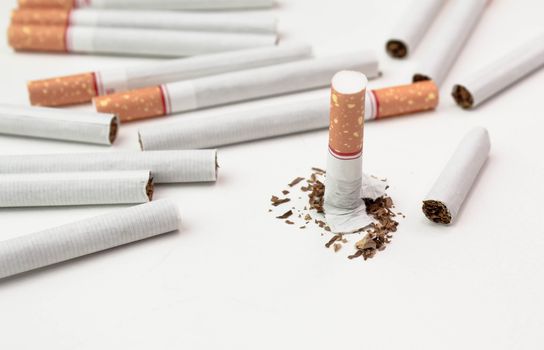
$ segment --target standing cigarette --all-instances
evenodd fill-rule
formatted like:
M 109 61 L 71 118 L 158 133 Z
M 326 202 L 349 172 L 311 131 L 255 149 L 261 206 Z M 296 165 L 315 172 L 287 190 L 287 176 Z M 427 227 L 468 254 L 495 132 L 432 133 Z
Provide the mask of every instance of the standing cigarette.
M 217 179 L 216 150 L 188 150 L 184 151 L 126 152 L 112 152 L 72 154 L 30 155 L 0 156 L 0 174 L 27 173 L 47 173 L 70 172 L 101 171 L 116 171 L 149 169 L 153 176 L 155 183 L 213 182 Z
M 65 173 L 26 174 L 0 174 L 0 207 L 23 207 L 113 204 L 144 203 L 152 200 L 153 188 L 153 180 L 149 171 L 140 170 L 134 171 L 79 172 Z
M 79 8 L 83 7 L 104 8 L 111 8 L 150 9 L 173 10 L 224 10 L 241 9 L 264 8 L 271 8 L 274 4 L 274 0 L 200 0 L 198 1 L 192 0 L 95 0 L 18 0 L 19 7 L 42 8 Z
M 66 52 L 126 55 L 173 57 L 191 56 L 209 53 L 239 50 L 246 48 L 275 45 L 277 41 L 277 35 L 269 35 L 237 33 L 199 32 L 150 29 L 120 28 L 71 26 L 10 25 L 8 31 L 8 40 L 11 47 L 18 51 Z
M 118 114 L 122 121 L 128 121 L 160 116 L 230 103 L 317 88 L 327 85 L 335 72 L 345 68 L 363 72 L 373 77 L 379 74 L 377 61 L 373 53 L 369 52 L 354 53 L 281 64 L 273 66 L 241 71 L 168 84 L 101 97 L 94 98 L 93 103 L 98 111 Z
M 431 32 L 429 38 L 430 44 L 426 47 L 426 51 L 413 77 L 413 81 L 432 80 L 439 86 L 442 84 L 452 66 L 453 66 L 465 43 L 476 26 L 486 6 L 488 0 L 456 0 L 450 2 L 449 7 L 445 9 L 443 18 L 439 19 L 438 27 L 435 31 Z
M 148 238 L 162 234 L 178 230 L 180 226 L 181 220 L 178 207 L 170 201 L 162 200 L 118 210 L 107 214 L 11 239 L 0 242 L 0 278 L 3 278 L 72 259 Z
M 228 114 L 218 114 L 210 116 L 185 117 L 178 122 L 169 125 L 145 127 L 139 130 L 140 143 L 143 150 L 187 149 L 207 148 L 219 146 L 325 128 L 329 127 L 329 104 L 326 97 L 309 97 L 301 93 L 292 102 L 286 103 L 279 101 L 272 105 L 256 107 L 246 111 Z M 438 91 L 436 86 L 431 80 L 407 85 L 366 91 L 365 106 L 365 120 L 381 119 L 401 115 L 411 114 L 434 109 L 438 103 Z
M 487 65 L 475 73 L 460 80 L 460 83 L 455 85 L 452 92 L 453 97 L 459 106 L 468 109 L 475 107 L 537 69 L 541 68 L 544 64 L 544 34 L 540 34 L 536 39 L 534 38 L 513 50 L 492 63 Z
M 481 169 L 488 157 L 490 149 L 490 143 L 488 131 L 484 128 L 478 127 L 469 132 L 463 139 L 452 157 L 424 201 L 423 202 L 423 212 L 428 219 L 436 223 L 445 224 L 449 224 L 456 219 L 460 208 L 473 185 Z
M 413 0 L 409 5 L 394 30 L 386 44 L 386 51 L 391 57 L 398 58 L 403 58 L 412 53 L 417 46 L 436 17 L 446 0 Z
M 109 145 L 113 144 L 116 138 L 119 126 L 118 118 L 114 115 L 91 112 L 72 111 L 48 108 L 20 106 L 0 105 L 0 134 L 19 135 L 33 137 Z
M 27 84 L 30 101 L 33 105 L 58 106 L 89 102 L 96 96 L 103 95 L 177 81 L 196 78 L 209 75 L 260 67 L 304 59 L 311 57 L 312 53 L 311 47 L 304 45 L 282 45 L 276 46 L 250 49 L 163 61 L 163 62 L 117 68 L 74 75 L 41 80 L 31 81 Z

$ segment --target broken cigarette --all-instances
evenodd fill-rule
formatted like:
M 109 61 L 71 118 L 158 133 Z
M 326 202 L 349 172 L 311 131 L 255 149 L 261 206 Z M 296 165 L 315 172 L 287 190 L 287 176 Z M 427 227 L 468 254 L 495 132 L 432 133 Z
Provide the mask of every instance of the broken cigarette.
M 19 7 L 24 8 L 81 8 L 85 7 L 100 8 L 112 8 L 149 9 L 172 10 L 221 10 L 244 9 L 271 8 L 274 4 L 275 0 L 201 0 L 197 1 L 191 0 L 178 0 L 174 1 L 170 0 L 18 0 Z
M 540 34 L 539 36 L 528 41 L 491 63 L 483 67 L 476 72 L 459 80 L 459 83 L 454 86 L 452 93 L 453 97 L 459 106 L 468 109 L 475 107 L 479 105 L 491 97 L 515 83 L 526 76 L 540 68 L 544 65 L 544 34 Z
M 153 191 L 153 180 L 149 171 L 139 170 L 135 171 L 79 172 L 31 174 L 0 174 L 0 207 L 26 207 L 49 206 L 70 206 L 83 205 L 114 204 L 145 203 L 152 199 Z
M 187 58 L 168 60 L 162 62 L 116 68 L 68 76 L 40 80 L 30 81 L 27 85 L 30 101 L 32 105 L 59 106 L 90 102 L 94 96 L 104 95 L 161 84 L 229 72 L 265 66 L 306 59 L 312 56 L 311 46 L 305 45 L 280 45 L 269 47 L 257 48 L 228 52 L 211 54 Z
M 72 111 L 49 108 L 32 107 L 24 106 L 0 105 L 0 134 L 18 135 L 32 137 L 61 140 L 108 145 L 112 145 L 116 138 L 118 132 L 119 124 L 118 118 L 112 114 L 105 114 L 93 112 Z
M 25 155 L 0 156 L 0 174 L 35 173 L 80 172 L 93 171 L 116 171 L 150 169 L 155 183 L 215 182 L 217 178 L 217 169 L 216 150 L 186 150 L 184 151 L 122 152 L 81 153 L 65 154 Z
M 334 73 L 341 69 L 346 68 L 363 72 L 372 77 L 378 76 L 378 63 L 375 55 L 371 52 L 367 51 L 281 64 L 273 66 L 253 69 L 172 83 L 100 97 L 94 98 L 93 103 L 97 111 L 117 114 L 123 122 L 161 116 L 208 107 L 305 90 L 313 89 L 327 85 Z
M 422 209 L 426 217 L 433 222 L 441 224 L 449 224 L 457 218 L 460 209 L 475 181 L 480 171 L 488 157 L 490 149 L 490 141 L 488 132 L 485 128 L 477 127 L 468 133 L 463 139 L 424 201 Z
M 11 239 L 0 242 L 0 278 L 3 278 L 72 259 L 159 235 L 178 230 L 181 224 L 181 220 L 178 207 L 172 202 L 165 200 L 160 200 L 125 209 L 121 209 L 107 214 Z

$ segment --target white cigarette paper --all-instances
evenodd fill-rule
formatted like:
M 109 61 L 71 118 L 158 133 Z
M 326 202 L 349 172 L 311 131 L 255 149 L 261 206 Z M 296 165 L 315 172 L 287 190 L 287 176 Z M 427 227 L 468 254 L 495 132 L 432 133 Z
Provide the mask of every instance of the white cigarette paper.
M 152 177 L 149 171 L 140 170 L 134 171 L 79 172 L 64 173 L 22 174 L 0 174 L 0 207 L 23 207 L 113 204 L 144 203 L 150 201 L 153 191 Z
M 0 174 L 35 173 L 81 172 L 90 171 L 116 171 L 150 169 L 155 183 L 213 182 L 217 180 L 217 169 L 216 150 L 186 150 L 182 151 L 125 152 L 114 152 L 62 154 L 28 155 L 0 156 Z
M 223 10 L 242 9 L 269 8 L 273 6 L 275 2 L 274 0 L 76 0 L 76 4 L 80 7 L 111 8 L 148 9 L 173 10 Z
M 476 72 L 459 80 L 453 89 L 452 94 L 459 106 L 469 109 L 477 106 L 498 93 L 544 65 L 544 33 L 528 41 L 491 63 L 486 65 Z
M 0 278 L 3 278 L 69 260 L 144 239 L 178 230 L 180 226 L 181 220 L 178 207 L 170 201 L 160 200 L 125 209 L 121 209 L 107 214 L 27 235 L 0 242 Z
M 0 105 L 0 134 L 18 135 L 23 136 L 97 144 L 110 145 L 115 141 L 119 125 L 118 119 L 115 115 L 92 112 L 73 111 L 48 108 L 8 105 Z
M 423 211 L 429 220 L 442 224 L 449 224 L 457 218 L 460 209 L 488 157 L 490 150 L 490 141 L 488 132 L 485 128 L 477 127 L 470 131 L 462 140 L 452 157 L 449 161 L 426 198 L 423 202 Z

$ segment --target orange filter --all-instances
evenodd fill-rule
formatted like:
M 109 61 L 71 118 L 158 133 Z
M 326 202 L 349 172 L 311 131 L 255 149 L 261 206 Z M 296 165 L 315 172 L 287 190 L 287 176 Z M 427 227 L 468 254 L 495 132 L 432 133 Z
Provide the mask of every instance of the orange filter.
M 18 0 L 19 7 L 22 8 L 60 8 L 69 9 L 75 7 L 76 0 Z
M 110 95 L 95 97 L 92 102 L 98 112 L 116 114 L 122 122 L 126 122 L 131 121 L 162 116 L 166 115 L 166 105 L 164 95 L 160 86 L 138 89 Z
M 66 52 L 66 26 L 51 26 L 17 25 L 11 24 L 8 29 L 8 41 L 10 46 L 17 51 L 41 51 Z
M 69 105 L 89 102 L 94 97 L 98 95 L 96 81 L 94 72 L 42 80 L 31 81 L 27 83 L 27 87 L 31 104 L 41 106 L 56 106 Z
M 64 26 L 69 22 L 69 18 L 70 10 L 60 9 L 36 9 L 32 8 L 30 9 L 24 8 L 22 9 L 17 9 L 12 12 L 11 19 L 11 24 L 22 25 L 51 25 Z
M 434 109 L 436 108 L 439 102 L 439 92 L 435 83 L 431 81 L 423 81 L 416 83 L 379 89 L 371 90 L 375 101 L 375 118 L 377 119 L 419 112 Z

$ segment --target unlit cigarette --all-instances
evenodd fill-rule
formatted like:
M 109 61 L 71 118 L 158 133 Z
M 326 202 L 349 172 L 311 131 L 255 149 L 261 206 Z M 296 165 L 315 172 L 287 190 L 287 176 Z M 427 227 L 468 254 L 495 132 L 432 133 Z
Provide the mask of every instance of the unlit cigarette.
M 174 57 L 191 56 L 209 53 L 239 50 L 246 48 L 276 45 L 277 35 L 268 35 L 241 33 L 200 32 L 151 29 L 119 28 L 71 26 L 10 25 L 8 31 L 8 40 L 11 47 L 18 51 L 65 52 L 149 56 Z
M 403 58 L 413 52 L 433 22 L 446 0 L 412 0 L 402 16 L 386 44 L 386 50 L 390 56 L 397 58 Z
M 192 149 L 214 147 L 325 128 L 329 127 L 329 99 L 325 95 L 313 97 L 309 97 L 304 94 L 299 94 L 289 102 L 278 101 L 273 104 L 257 107 L 241 112 L 226 114 L 217 114 L 209 116 L 188 116 L 183 118 L 178 122 L 167 125 L 142 127 L 139 131 L 140 143 L 143 150 Z M 425 81 L 407 85 L 371 90 L 367 90 L 365 101 L 365 120 L 381 119 L 401 115 L 406 115 L 435 109 L 438 103 L 438 89 L 432 81 Z
M 0 207 L 25 207 L 48 206 L 64 206 L 110 204 L 144 203 L 150 201 L 153 194 L 153 180 L 149 171 L 140 170 L 137 171 L 74 172 L 64 173 L 22 174 L 0 174 Z
M 452 95 L 459 106 L 468 109 L 475 107 L 544 65 L 544 34 L 540 34 L 539 36 L 510 51 L 510 52 L 472 74 L 461 79 L 453 88 Z
M 119 126 L 119 122 L 117 116 L 110 114 L 106 114 L 91 112 L 74 111 L 46 108 L 22 106 L 0 105 L 0 133 L 5 134 L 61 140 L 109 145 L 113 144 L 116 138 Z
M 3 278 L 72 259 L 177 230 L 180 228 L 181 219 L 178 208 L 174 203 L 166 200 L 161 200 L 119 210 L 107 214 L 11 239 L 0 242 L 0 278 Z
M 94 98 L 93 103 L 98 111 L 103 112 L 116 113 L 124 121 L 128 121 L 153 117 L 157 117 L 180 112 L 230 103 L 317 88 L 327 85 L 335 72 L 344 68 L 363 72 L 372 77 L 378 76 L 378 63 L 373 53 L 367 51 L 281 64 L 273 66 L 235 72 L 179 82 L 172 83 L 100 97 Z
M 18 0 L 19 7 L 26 8 L 26 7 L 35 8 L 80 8 L 84 7 L 105 8 L 153 9 L 170 10 L 222 10 L 241 9 L 264 8 L 271 8 L 274 4 L 274 0 L 201 0 L 197 1 L 191 0 L 178 0 L 174 1 L 170 0 Z
M 279 46 L 265 47 L 205 55 L 187 58 L 168 60 L 162 62 L 116 68 L 68 76 L 32 81 L 27 84 L 30 101 L 33 105 L 58 106 L 89 102 L 96 96 L 110 94 L 135 89 L 210 75 L 271 65 L 310 58 L 312 54 L 311 47 L 306 45 L 281 45 Z
M 428 219 L 436 223 L 443 224 L 449 224 L 457 218 L 460 209 L 475 181 L 481 169 L 488 157 L 490 149 L 490 141 L 488 132 L 485 128 L 479 127 L 469 132 L 463 139 L 452 157 L 424 201 L 423 202 L 423 212 Z
M 444 11 L 444 16 L 438 19 L 438 24 L 436 30 L 430 32 L 428 37 L 430 42 L 425 48 L 426 50 L 413 78 L 414 81 L 428 80 L 432 80 L 439 86 L 441 85 L 460 53 L 465 43 L 476 26 L 485 9 L 486 3 L 490 0 L 456 0 L 450 2 Z
M 187 150 L 185 151 L 123 152 L 111 152 L 71 154 L 29 155 L 0 156 L 0 174 L 33 173 L 83 172 L 88 171 L 116 171 L 150 169 L 155 183 L 213 182 L 217 179 L 216 150 Z

